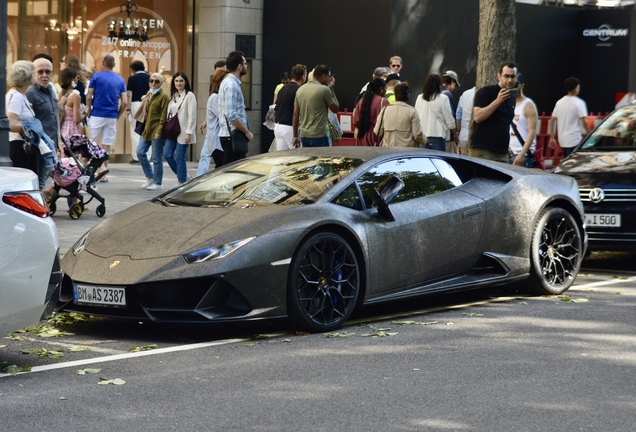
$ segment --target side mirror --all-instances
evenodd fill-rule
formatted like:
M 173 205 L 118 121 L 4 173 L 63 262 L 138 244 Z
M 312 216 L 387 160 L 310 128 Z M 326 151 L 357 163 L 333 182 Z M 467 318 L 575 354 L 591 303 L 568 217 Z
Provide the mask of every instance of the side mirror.
M 378 214 L 382 217 L 389 221 L 396 221 L 390 210 L 388 205 L 398 194 L 405 186 L 403 181 L 395 176 L 388 177 L 375 188 L 375 192 L 378 203 Z

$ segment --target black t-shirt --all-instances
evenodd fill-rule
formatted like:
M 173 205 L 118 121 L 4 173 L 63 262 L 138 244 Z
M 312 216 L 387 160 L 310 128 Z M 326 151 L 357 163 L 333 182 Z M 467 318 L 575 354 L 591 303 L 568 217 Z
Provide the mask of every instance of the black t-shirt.
M 146 94 L 149 90 L 149 74 L 145 73 L 136 73 L 130 76 L 127 83 L 127 90 L 132 92 L 132 98 L 131 102 L 140 102 L 142 96 Z
M 275 111 L 275 122 L 285 125 L 292 126 L 292 121 L 294 109 L 294 102 L 296 93 L 299 88 L 298 84 L 293 82 L 289 82 L 282 87 L 278 94 L 278 96 Z
M 515 102 L 515 98 L 509 98 L 498 107 L 489 118 L 480 123 L 474 122 L 470 146 L 476 148 L 482 148 L 499 153 L 508 153 L 508 148 L 510 140 L 510 126 L 514 116 Z M 474 107 L 478 107 L 482 108 L 486 107 L 496 99 L 501 89 L 500 85 L 489 85 L 478 90 L 475 96 Z

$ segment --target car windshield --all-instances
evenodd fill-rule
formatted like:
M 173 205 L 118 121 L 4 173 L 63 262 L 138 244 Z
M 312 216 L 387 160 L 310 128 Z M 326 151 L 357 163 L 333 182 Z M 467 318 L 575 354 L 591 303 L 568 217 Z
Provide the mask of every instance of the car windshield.
M 591 135 L 586 138 L 579 151 L 599 151 L 632 150 L 636 149 L 636 105 L 632 105 L 618 110 L 613 113 L 601 123 L 601 124 Z
M 171 206 L 178 205 L 204 207 L 228 207 L 232 206 L 247 207 L 258 205 L 274 205 L 310 204 L 316 201 L 363 162 L 363 160 L 343 157 L 324 157 L 289 155 L 277 155 L 256 159 L 247 159 L 230 167 L 223 168 L 213 174 L 199 178 L 157 200 L 160 204 Z

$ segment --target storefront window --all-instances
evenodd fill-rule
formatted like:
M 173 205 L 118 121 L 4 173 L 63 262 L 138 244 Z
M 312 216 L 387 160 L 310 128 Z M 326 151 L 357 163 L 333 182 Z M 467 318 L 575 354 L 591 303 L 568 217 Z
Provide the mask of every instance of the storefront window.
M 116 62 L 116 71 L 127 79 L 130 69 L 130 62 L 141 59 L 149 72 L 159 72 L 169 78 L 175 71 L 187 71 L 187 28 L 189 2 L 161 0 L 63 0 L 8 0 L 7 55 L 7 66 L 19 59 L 29 60 L 39 53 L 47 53 L 53 57 L 55 68 L 66 54 L 76 55 L 91 71 L 101 70 L 101 63 L 105 55 L 114 55 Z

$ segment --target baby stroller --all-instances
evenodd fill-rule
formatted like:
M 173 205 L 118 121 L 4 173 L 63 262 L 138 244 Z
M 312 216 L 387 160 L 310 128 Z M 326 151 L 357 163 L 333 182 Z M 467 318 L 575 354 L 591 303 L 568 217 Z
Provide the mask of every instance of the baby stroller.
M 108 173 L 108 169 L 95 176 L 95 172 L 105 161 L 109 159 L 109 155 L 95 143 L 83 135 L 78 134 L 70 136 L 67 140 L 62 139 L 66 158 L 61 158 L 56 165 L 52 175 L 54 183 L 55 192 L 49 203 L 49 208 L 52 216 L 56 210 L 56 201 L 60 198 L 66 198 L 69 206 L 69 216 L 76 221 L 84 213 L 85 205 L 91 202 L 95 197 L 101 204 L 95 209 L 97 217 L 103 217 L 106 211 L 105 199 L 91 186 Z M 89 200 L 85 202 L 80 190 L 85 190 L 90 196 Z M 67 191 L 69 195 L 60 195 L 60 189 Z

